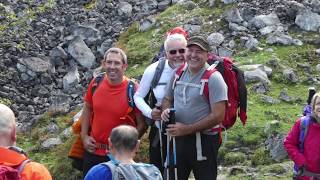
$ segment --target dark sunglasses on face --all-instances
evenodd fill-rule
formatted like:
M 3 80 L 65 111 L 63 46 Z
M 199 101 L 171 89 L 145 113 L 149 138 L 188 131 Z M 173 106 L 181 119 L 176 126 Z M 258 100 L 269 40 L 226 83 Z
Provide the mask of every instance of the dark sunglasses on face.
M 168 52 L 172 55 L 176 54 L 178 51 L 180 54 L 184 54 L 185 53 L 185 49 L 180 49 L 176 50 L 171 50 Z

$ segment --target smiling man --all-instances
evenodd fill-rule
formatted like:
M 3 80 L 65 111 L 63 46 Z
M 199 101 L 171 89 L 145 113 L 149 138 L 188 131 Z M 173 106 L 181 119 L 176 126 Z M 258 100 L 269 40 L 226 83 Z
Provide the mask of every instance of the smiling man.
M 210 129 L 217 126 L 224 120 L 225 108 L 227 100 L 227 87 L 220 72 L 216 71 L 208 78 L 209 100 L 204 97 L 203 92 L 203 85 L 202 78 L 204 74 L 209 66 L 207 63 L 210 47 L 206 39 L 200 36 L 193 36 L 188 40 L 187 47 L 187 51 L 185 57 L 187 64 L 177 70 L 176 75 L 167 86 L 167 91 L 163 101 L 163 111 L 161 116 L 163 120 L 168 120 L 169 116 L 169 108 L 173 106 L 175 110 L 175 117 L 176 123 L 168 125 L 167 133 L 176 138 L 176 148 L 178 176 L 178 180 L 187 180 L 192 169 L 194 175 L 197 180 L 212 180 L 217 178 L 217 155 L 219 146 L 219 137 L 218 132 L 214 132 Z M 182 70 L 180 77 L 177 77 L 180 70 Z
M 85 176 L 89 169 L 95 165 L 109 160 L 106 154 L 108 153 L 107 146 L 108 148 L 107 140 L 113 128 L 119 125 L 126 124 L 136 127 L 141 136 L 145 130 L 144 118 L 139 110 L 135 108 L 129 113 L 130 108 L 127 93 L 130 80 L 123 75 L 128 66 L 127 57 L 121 48 L 111 48 L 106 51 L 102 64 L 102 67 L 106 73 L 99 75 L 94 79 L 90 83 L 84 98 L 84 105 L 81 120 L 81 136 L 85 152 L 83 159 L 83 174 Z M 97 78 L 101 79 L 98 82 Z

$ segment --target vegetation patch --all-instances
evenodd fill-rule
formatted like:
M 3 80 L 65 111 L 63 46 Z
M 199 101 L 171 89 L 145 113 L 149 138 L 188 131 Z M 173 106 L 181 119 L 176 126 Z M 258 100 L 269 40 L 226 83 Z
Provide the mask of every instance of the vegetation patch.
M 256 149 L 254 153 L 251 157 L 251 163 L 253 166 L 262 165 L 267 165 L 272 163 L 272 159 L 269 156 L 269 152 L 263 147 Z
M 222 162 L 226 165 L 229 165 L 240 164 L 244 163 L 246 159 L 246 155 L 244 153 L 240 152 L 229 152 L 228 154 L 227 152 L 224 158 L 224 162 Z

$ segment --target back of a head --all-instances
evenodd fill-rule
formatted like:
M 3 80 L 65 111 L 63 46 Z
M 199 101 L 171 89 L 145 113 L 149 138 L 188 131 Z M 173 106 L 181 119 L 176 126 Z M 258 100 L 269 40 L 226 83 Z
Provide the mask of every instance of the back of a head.
M 139 140 L 138 133 L 138 131 L 134 127 L 126 125 L 122 125 L 115 127 L 111 132 L 110 136 L 110 140 L 114 148 L 118 151 L 133 151 L 135 148 Z
M 15 117 L 13 111 L 7 106 L 3 104 L 0 104 L 0 136 L 4 138 L 6 136 L 10 135 L 15 128 Z
M 319 100 L 320 96 L 320 92 L 319 92 L 315 94 L 314 94 L 311 101 L 312 112 L 315 112 L 316 109 L 315 108 L 316 105 Z

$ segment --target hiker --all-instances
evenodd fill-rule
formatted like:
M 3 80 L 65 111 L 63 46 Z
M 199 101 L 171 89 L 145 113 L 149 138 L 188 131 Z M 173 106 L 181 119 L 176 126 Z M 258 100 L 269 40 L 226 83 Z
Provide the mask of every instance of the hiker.
M 152 120 L 149 136 L 149 153 L 150 163 L 156 165 L 163 173 L 163 163 L 164 161 L 165 147 L 161 145 L 163 144 L 164 136 L 161 132 L 161 128 L 160 121 L 156 121 L 161 119 L 161 108 L 160 110 L 162 100 L 165 93 L 165 88 L 167 83 L 171 78 L 175 69 L 184 63 L 184 55 L 186 50 L 186 46 L 187 42 L 185 36 L 178 34 L 168 35 L 164 43 L 164 46 L 166 54 L 164 58 L 148 66 L 145 71 L 143 75 L 138 89 L 134 96 L 134 100 L 136 105 L 140 110 L 143 114 L 143 115 Z M 150 102 L 146 102 L 144 98 L 148 95 L 149 91 L 152 97 L 150 98 L 156 98 Z M 156 104 L 159 107 L 155 107 Z M 162 148 L 162 152 L 160 151 Z M 154 79 L 159 78 L 156 80 Z
M 298 180 L 319 180 L 320 178 L 320 124 L 320 94 L 318 91 L 313 97 L 311 101 L 311 107 L 312 111 L 311 114 L 302 117 L 297 120 L 294 124 L 292 128 L 289 132 L 284 141 L 284 145 L 287 151 L 290 158 L 294 161 L 295 165 L 294 170 L 293 179 Z
M 14 114 L 10 108 L 3 104 L 0 104 L 0 155 L 1 153 L 0 160 L 0 179 L 7 179 L 14 180 L 18 179 L 29 180 L 51 180 L 52 178 L 46 167 L 40 164 L 29 159 L 25 152 L 21 149 L 15 146 L 16 142 L 16 125 L 15 118 Z
M 176 141 L 176 155 L 178 178 L 180 180 L 187 180 L 192 169 L 196 180 L 212 180 L 217 178 L 217 157 L 218 149 L 220 145 L 219 140 L 219 133 L 211 131 L 211 128 L 216 127 L 224 120 L 225 110 L 227 99 L 227 87 L 221 75 L 217 70 L 208 77 L 209 99 L 204 98 L 202 93 L 203 87 L 201 81 L 202 76 L 206 71 L 209 65 L 206 63 L 208 59 L 208 54 L 211 49 L 206 39 L 201 36 L 193 36 L 188 40 L 187 47 L 187 51 L 185 55 L 186 63 L 177 70 L 175 77 L 173 77 L 167 87 L 167 91 L 162 103 L 163 111 L 161 115 L 162 120 L 169 121 L 169 108 L 174 107 L 175 111 L 175 117 L 176 123 L 168 125 L 167 131 L 171 137 L 175 137 Z M 181 77 L 177 77 L 177 72 L 183 70 Z
M 101 82 L 96 82 L 94 78 L 89 85 L 86 93 L 84 97 L 84 105 L 81 117 L 81 135 L 82 141 L 85 151 L 83 157 L 83 175 L 85 176 L 89 169 L 95 165 L 110 160 L 106 155 L 108 153 L 107 148 L 107 140 L 113 127 L 123 124 L 127 124 L 136 127 L 141 137 L 145 130 L 145 124 L 144 119 L 140 111 L 136 108 L 134 108 L 132 113 L 128 114 L 130 108 L 128 103 L 127 90 L 130 80 L 123 75 L 128 65 L 126 54 L 119 48 L 111 48 L 106 51 L 102 65 L 106 72 L 102 77 Z M 94 94 L 92 87 L 94 87 Z
M 138 150 L 140 143 L 137 130 L 134 127 L 126 125 L 120 125 L 112 130 L 109 139 L 108 137 L 109 153 L 110 161 L 106 163 L 102 163 L 97 165 L 90 169 L 85 178 L 85 180 L 93 180 L 100 179 L 113 180 L 115 175 L 116 176 L 122 175 L 123 177 L 117 179 L 130 179 L 157 180 L 161 180 L 162 178 L 160 171 L 156 167 L 152 165 L 141 163 L 136 163 L 133 159 L 135 155 Z M 139 173 L 139 169 L 144 169 L 140 177 L 136 177 L 141 174 Z M 116 171 L 118 167 L 122 170 L 120 171 Z M 136 171 L 132 172 L 136 167 Z M 123 175 L 119 173 L 124 172 Z M 143 177 L 149 177 L 147 178 L 141 178 Z

